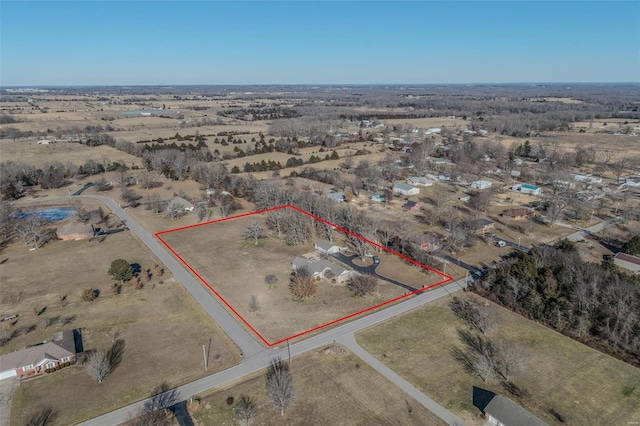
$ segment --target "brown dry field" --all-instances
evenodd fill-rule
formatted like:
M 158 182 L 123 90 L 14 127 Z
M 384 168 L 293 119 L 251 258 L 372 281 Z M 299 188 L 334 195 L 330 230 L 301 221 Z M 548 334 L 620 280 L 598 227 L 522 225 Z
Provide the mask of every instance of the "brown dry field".
M 454 316 L 447 304 L 450 298 L 440 300 L 363 332 L 357 336 L 358 342 L 378 359 L 446 408 L 461 416 L 467 423 L 480 425 L 486 423 L 472 403 L 472 385 L 509 397 L 550 425 L 562 424 L 548 412 L 554 410 L 564 416 L 568 425 L 604 424 L 619 425 L 632 424 L 640 419 L 640 370 L 588 347 L 539 324 L 528 320 L 488 301 L 492 317 L 496 319 L 498 328 L 487 335 L 492 338 L 507 339 L 516 343 L 527 353 L 528 361 L 522 372 L 514 376 L 514 383 L 527 393 L 523 400 L 512 396 L 496 381 L 484 383 L 467 372 L 451 355 L 452 347 L 462 345 L 457 335 L 457 329 L 466 329 L 465 324 Z M 464 299 L 485 300 L 469 293 L 457 294 Z
M 16 141 L 5 139 L 0 140 L 0 155 L 1 161 L 9 161 L 20 162 L 40 167 L 52 161 L 58 161 L 64 164 L 70 163 L 78 165 L 82 165 L 89 159 L 93 160 L 99 163 L 107 162 L 111 163 L 116 161 L 127 165 L 127 167 L 137 166 L 141 166 L 141 160 L 136 157 L 108 146 L 89 147 L 78 143 L 58 143 L 46 145 L 37 145 L 37 138 L 26 140 Z
M 231 396 L 237 402 L 242 394 L 251 397 L 256 404 L 259 413 L 252 424 L 265 425 L 403 425 L 444 425 L 445 423 L 382 376 L 342 346 L 331 346 L 325 354 L 323 350 L 293 358 L 291 367 L 296 393 L 296 400 L 285 412 L 284 417 L 267 402 L 265 394 L 265 379 L 262 373 L 229 388 L 218 390 L 202 399 L 193 416 L 199 425 L 229 425 L 236 424 L 234 417 L 234 405 L 226 405 L 227 398 Z
M 57 408 L 59 414 L 54 424 L 70 424 L 106 412 L 148 396 L 151 390 L 164 379 L 173 387 L 204 376 L 201 346 L 212 338 L 210 372 L 223 369 L 239 362 L 239 352 L 226 336 L 181 286 L 168 273 L 154 278 L 140 290 L 135 290 L 132 283 L 125 283 L 121 294 L 114 296 L 109 289 L 113 281 L 107 272 L 112 259 L 123 258 L 144 268 L 152 268 L 158 261 L 136 237 L 127 232 L 109 235 L 104 241 L 54 241 L 31 253 L 22 242 L 15 242 L 2 253 L 3 262 L 0 266 L 0 307 L 5 314 L 21 314 L 16 325 L 2 323 L 2 331 L 35 325 L 35 330 L 14 338 L 1 348 L 1 353 L 7 353 L 33 343 L 51 339 L 52 333 L 61 329 L 58 324 L 44 329 L 41 322 L 44 318 L 75 317 L 65 328 L 82 328 L 84 349 L 107 348 L 116 336 L 126 341 L 123 361 L 102 384 L 98 384 L 78 365 L 23 383 L 14 396 L 12 407 L 12 424 L 24 424 L 26 418 L 41 405 L 49 404 Z M 100 289 L 100 296 L 93 302 L 81 301 L 81 291 L 89 287 Z M 166 363 L 179 352 L 181 363 Z M 39 316 L 34 315 L 33 307 L 46 310 Z M 66 295 L 66 305 L 59 298 Z
M 261 241 L 259 245 L 243 241 L 243 234 L 250 220 L 264 221 L 264 215 L 231 220 L 163 235 L 163 239 L 186 261 L 248 321 L 268 340 L 273 341 L 285 338 L 401 295 L 407 290 L 380 280 L 376 294 L 365 297 L 354 297 L 346 286 L 331 285 L 321 281 L 318 285 L 318 292 L 313 298 L 303 301 L 293 300 L 288 288 L 292 260 L 296 257 L 314 251 L 312 243 L 296 246 L 288 246 L 274 234 Z M 251 295 L 255 295 L 263 308 L 256 313 L 250 313 L 248 306 Z M 277 286 L 269 290 L 263 279 L 271 273 L 278 278 Z

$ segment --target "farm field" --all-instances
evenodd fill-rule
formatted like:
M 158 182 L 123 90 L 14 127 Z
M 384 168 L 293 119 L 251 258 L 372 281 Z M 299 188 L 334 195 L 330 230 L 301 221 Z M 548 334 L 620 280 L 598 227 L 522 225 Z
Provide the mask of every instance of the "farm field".
M 53 143 L 46 145 L 37 145 L 37 139 L 21 141 L 14 141 L 3 138 L 0 142 L 0 154 L 3 161 L 10 161 L 26 163 L 37 167 L 41 167 L 51 162 L 58 161 L 64 164 L 69 164 L 82 165 L 88 160 L 92 160 L 98 163 L 106 162 L 111 163 L 118 162 L 125 165 L 130 168 L 134 166 L 138 167 L 142 164 L 139 158 L 108 146 L 103 146 L 92 147 L 77 143 L 72 142 L 68 143 L 64 142 Z
M 251 397 L 257 405 L 258 413 L 253 424 L 273 425 L 277 424 L 298 425 L 332 424 L 349 425 L 444 425 L 445 423 L 421 405 L 405 394 L 386 379 L 342 346 L 332 346 L 322 351 L 310 353 L 294 358 L 291 365 L 296 393 L 296 398 L 292 406 L 285 411 L 285 416 L 281 417 L 279 411 L 269 405 L 265 395 L 265 379 L 263 373 L 226 389 L 219 390 L 202 398 L 193 417 L 200 425 L 234 425 L 234 405 L 227 405 L 227 399 L 232 396 L 237 403 L 242 394 Z
M 83 366 L 77 364 L 52 374 L 24 382 L 13 395 L 11 424 L 25 424 L 28 417 L 41 407 L 49 405 L 56 408 L 57 414 L 54 424 L 67 425 L 98 415 L 148 396 L 152 389 L 164 381 L 173 387 L 236 364 L 240 360 L 239 352 L 218 326 L 214 324 L 185 290 L 167 273 L 157 273 L 141 290 L 136 290 L 132 282 L 125 282 L 121 294 L 115 295 L 109 290 L 113 282 L 107 271 L 112 260 L 120 258 L 153 270 L 158 261 L 130 232 L 112 234 L 102 241 L 55 241 L 30 252 L 22 242 L 17 241 L 3 251 L 0 269 L 0 309 L 6 314 L 20 314 L 16 324 L 2 323 L 2 332 L 16 334 L 0 350 L 4 354 L 44 340 L 50 340 L 54 332 L 64 329 L 82 328 L 84 350 L 108 348 L 116 338 L 125 340 L 124 356 L 119 366 L 100 384 L 90 377 Z M 81 292 L 90 286 L 100 291 L 99 297 L 91 302 L 81 301 Z M 202 344 L 211 343 L 209 370 L 205 374 L 202 357 Z M 69 324 L 46 326 L 44 320 L 67 317 Z M 174 359 L 179 353 L 180 363 L 167 363 L 167 359 Z M 43 311 L 38 315 L 33 311 Z
M 467 372 L 464 367 L 453 358 L 452 351 L 454 347 L 463 347 L 456 330 L 468 330 L 467 326 L 455 317 L 448 305 L 450 299 L 444 299 L 360 333 L 357 337 L 358 342 L 378 359 L 441 404 L 472 424 L 483 424 L 487 421 L 480 418 L 480 413 L 472 404 L 472 387 L 477 386 L 509 397 L 550 425 L 562 424 L 550 411 L 558 413 L 569 425 L 600 424 L 627 424 L 640 418 L 640 370 L 599 352 L 543 326 L 528 320 L 504 308 L 488 302 L 488 307 L 498 326 L 487 334 L 492 338 L 510 340 L 521 347 L 528 359 L 522 372 L 514 376 L 513 382 L 525 393 L 521 399 L 511 395 L 497 382 L 491 381 L 486 383 Z M 468 293 L 458 296 L 466 300 L 478 300 L 483 305 L 485 300 Z
M 265 216 L 260 214 L 163 234 L 161 238 L 206 281 L 245 319 L 265 338 L 271 342 L 301 333 L 318 326 L 400 296 L 407 292 L 405 288 L 379 280 L 376 292 L 368 296 L 355 297 L 346 286 L 319 281 L 317 294 L 312 298 L 301 301 L 293 300 L 288 287 L 292 270 L 291 263 L 294 258 L 314 251 L 313 242 L 291 247 L 274 234 L 256 244 L 252 241 L 245 241 L 243 235 L 248 224 L 255 219 L 264 224 Z M 434 284 L 442 279 L 438 274 L 422 274 L 421 284 Z M 265 282 L 266 275 L 275 275 L 278 281 L 275 287 L 269 289 Z M 262 308 L 252 313 L 249 304 L 252 295 L 256 297 Z M 404 272 L 399 271 L 388 278 L 404 279 Z M 402 265 L 412 274 L 413 267 Z M 386 262 L 388 255 L 381 258 L 381 263 Z

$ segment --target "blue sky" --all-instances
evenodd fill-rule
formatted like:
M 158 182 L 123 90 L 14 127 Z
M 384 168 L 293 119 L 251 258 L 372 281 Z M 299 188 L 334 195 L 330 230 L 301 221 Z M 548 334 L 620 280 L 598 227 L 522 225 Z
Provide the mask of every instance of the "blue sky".
M 0 7 L 0 85 L 257 84 L 358 84 L 548 82 L 640 82 L 640 2 L 454 2 L 309 2 L 216 2 L 112 1 L 42 2 L 2 0 Z

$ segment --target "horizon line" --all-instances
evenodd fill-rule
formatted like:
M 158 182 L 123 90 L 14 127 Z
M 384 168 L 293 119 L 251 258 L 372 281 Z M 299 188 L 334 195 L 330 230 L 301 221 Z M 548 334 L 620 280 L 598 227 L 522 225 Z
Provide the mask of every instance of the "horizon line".
M 166 84 L 46 84 L 24 85 L 0 85 L 0 90 L 27 88 L 79 88 L 102 87 L 190 87 L 197 86 L 220 87 L 244 87 L 248 86 L 259 87 L 288 86 L 325 87 L 348 86 L 354 87 L 373 86 L 392 86 L 396 87 L 409 86 L 477 86 L 500 85 L 563 85 L 567 84 L 576 85 L 639 85 L 640 81 L 591 81 L 587 82 L 581 81 L 577 82 L 567 81 L 524 81 L 520 82 L 486 82 L 464 83 L 188 83 Z

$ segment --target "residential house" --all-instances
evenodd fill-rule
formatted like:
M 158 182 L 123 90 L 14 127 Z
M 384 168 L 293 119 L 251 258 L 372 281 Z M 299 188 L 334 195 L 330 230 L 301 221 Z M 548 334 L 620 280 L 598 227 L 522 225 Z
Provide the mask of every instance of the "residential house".
M 504 211 L 500 215 L 507 217 L 512 220 L 519 221 L 517 220 L 531 219 L 536 216 L 536 212 L 532 210 L 521 207 L 516 208 L 512 208 Z
M 56 230 L 56 234 L 59 239 L 64 241 L 88 239 L 94 236 L 94 227 L 90 224 L 86 224 L 79 222 L 72 222 Z
M 466 195 L 459 197 L 459 200 L 463 202 L 467 202 L 470 201 L 470 197 L 469 195 Z
M 376 194 L 370 197 L 371 201 L 377 202 L 381 203 L 386 201 L 386 199 L 384 195 L 382 194 Z
M 624 184 L 629 187 L 640 187 L 640 176 L 631 176 L 624 179 Z
M 521 172 L 517 170 L 512 170 L 510 173 L 511 176 L 514 177 L 519 177 L 521 176 Z
M 53 370 L 60 366 L 61 367 L 75 363 L 77 354 L 83 352 L 81 330 L 65 330 L 53 334 L 53 340 L 30 346 L 30 347 L 0 356 L 0 380 L 13 377 L 25 378 L 37 376 Z
M 433 181 L 428 179 L 424 177 L 419 177 L 413 176 L 415 177 L 410 177 L 406 180 L 408 185 L 416 186 L 420 185 L 421 186 L 431 186 L 435 183 Z
M 195 207 L 192 203 L 181 197 L 174 197 L 169 204 L 174 204 L 178 203 L 182 205 L 183 211 L 188 212 L 192 212 L 195 208 Z
M 319 240 L 314 243 L 314 248 L 320 252 L 326 254 L 338 253 L 340 251 L 341 247 L 329 241 L 325 240 Z
M 535 195 L 539 195 L 542 193 L 542 189 L 539 187 L 535 185 L 527 184 L 519 184 L 514 186 L 513 185 L 512 189 L 525 194 Z
M 433 232 L 425 232 L 421 234 L 414 235 L 410 238 L 410 242 L 422 250 L 429 252 L 433 252 L 439 250 L 442 246 L 444 240 L 443 236 L 437 233 Z
M 614 257 L 614 264 L 622 268 L 635 272 L 640 272 L 640 257 L 627 254 L 626 253 L 618 252 Z
M 473 386 L 473 405 L 479 409 L 488 420 L 488 424 L 498 426 L 548 426 L 547 424 L 531 413 L 510 399 L 487 390 Z
M 490 220 L 486 219 L 478 219 L 473 222 L 472 225 L 475 234 L 484 236 L 486 233 L 493 229 L 494 229 L 494 222 Z
M 335 193 L 330 193 L 326 195 L 326 197 L 333 201 L 337 203 L 345 201 L 346 199 L 344 192 L 333 192 Z
M 353 272 L 327 260 L 312 261 L 301 257 L 297 257 L 292 261 L 292 265 L 294 272 L 300 268 L 307 268 L 313 278 L 323 279 L 334 284 L 343 285 L 347 283 L 348 279 L 352 276 Z
M 402 207 L 404 210 L 409 211 L 414 211 L 419 209 L 420 207 L 420 203 L 415 201 L 407 201 Z
M 414 195 L 419 194 L 420 191 L 419 188 L 413 187 L 413 186 L 401 183 L 397 183 L 393 186 L 392 190 L 393 192 L 404 195 Z
M 471 188 L 479 190 L 487 189 L 492 187 L 492 182 L 485 180 L 478 180 L 471 183 Z
M 575 175 L 574 178 L 575 181 L 588 184 L 597 184 L 602 183 L 602 178 L 596 177 L 589 175 Z

